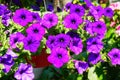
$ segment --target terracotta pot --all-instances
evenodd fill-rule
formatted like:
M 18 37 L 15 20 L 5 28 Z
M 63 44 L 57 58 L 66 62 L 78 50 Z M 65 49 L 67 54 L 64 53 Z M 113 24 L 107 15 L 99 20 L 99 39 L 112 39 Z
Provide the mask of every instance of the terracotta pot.
M 37 68 L 46 67 L 50 65 L 52 65 L 48 62 L 47 57 L 50 55 L 46 53 L 46 48 L 44 48 L 39 55 L 32 55 L 31 58 L 33 59 L 29 60 L 27 58 L 27 62 L 34 65 L 32 66 L 35 68 Z

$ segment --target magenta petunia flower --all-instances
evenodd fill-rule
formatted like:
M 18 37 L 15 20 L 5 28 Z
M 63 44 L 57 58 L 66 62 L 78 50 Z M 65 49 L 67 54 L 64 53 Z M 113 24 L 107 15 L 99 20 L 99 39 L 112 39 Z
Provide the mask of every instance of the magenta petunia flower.
M 46 43 L 47 47 L 49 47 L 51 49 L 55 47 L 56 45 L 55 46 L 56 36 L 54 36 L 50 35 L 47 40 Z
M 72 41 L 71 41 L 69 46 L 70 50 L 76 54 L 77 55 L 81 53 L 82 51 L 83 46 L 82 41 L 79 36 L 79 38 L 74 37 L 73 39 L 72 37 Z
M 65 8 L 67 11 L 70 10 L 70 9 L 73 4 L 70 2 L 68 2 L 65 6 Z
M 71 5 L 70 10 L 70 14 L 73 13 L 75 13 L 81 17 L 85 14 L 85 10 L 84 9 L 81 5 L 76 4 L 72 4 L 74 5 Z
M 103 44 L 101 40 L 97 37 L 93 38 L 88 38 L 87 43 L 87 50 L 88 52 L 99 53 L 103 47 Z
M 23 34 L 19 32 L 17 32 L 10 35 L 10 40 L 9 41 L 10 47 L 15 48 L 16 48 L 16 43 L 22 42 L 24 38 L 25 38 Z
M 58 16 L 56 14 L 52 13 L 48 13 L 43 16 L 43 21 L 42 19 L 41 25 L 42 25 L 47 28 L 49 29 L 50 28 L 56 25 L 57 25 L 58 21 Z
M 78 14 L 72 13 L 74 14 L 68 14 L 64 19 L 63 23 L 66 28 L 77 29 L 78 29 L 79 26 L 82 22 L 82 18 L 77 15 Z
M 18 24 L 22 26 L 26 26 L 29 22 L 32 22 L 32 18 L 33 20 L 31 12 L 26 9 L 22 8 L 17 10 L 16 10 L 13 17 L 13 21 Z
M 82 73 L 88 69 L 88 63 L 83 61 L 77 61 L 76 59 L 75 63 L 75 67 L 78 71 L 79 74 L 84 74 Z
M 120 49 L 114 48 L 110 51 L 109 50 L 108 57 L 109 57 L 112 64 L 113 65 L 120 65 Z
M 0 56 L 0 64 L 3 64 L 4 66 L 3 72 L 8 73 L 11 69 L 11 68 L 14 64 L 14 62 L 12 56 L 8 54 L 4 54 L 6 55 Z
M 114 12 L 111 8 L 107 7 L 108 8 L 104 8 L 104 15 L 109 18 L 112 18 L 114 14 Z
M 41 20 L 41 18 L 39 14 L 37 13 L 32 12 L 31 14 L 32 14 L 33 21 L 38 22 L 42 21 Z
M 31 52 L 36 52 L 38 49 L 40 45 L 40 41 L 36 39 L 36 37 L 30 35 L 26 37 L 23 41 L 24 45 L 24 49 L 27 50 L 29 50 Z
M 18 80 L 33 80 L 34 77 L 33 70 L 32 66 L 30 64 L 26 64 L 20 63 L 20 64 L 17 70 L 14 75 L 14 77 Z
M 95 27 L 94 25 L 93 29 L 93 32 L 99 34 L 100 35 L 104 35 L 106 33 L 107 29 L 106 24 L 104 22 L 100 21 L 98 21 L 94 22 Z
M 48 56 L 48 61 L 53 64 L 56 68 L 60 68 L 61 67 L 66 63 L 68 62 L 70 58 L 68 54 L 68 51 L 66 49 L 57 47 L 57 48 L 52 49 L 50 56 Z
M 36 37 L 37 40 L 41 40 L 45 33 L 45 29 L 38 23 L 34 23 L 36 24 L 33 24 L 29 27 L 26 29 L 27 35 L 31 35 L 35 37 Z
M 57 35 L 56 34 L 55 46 L 57 47 L 61 47 L 65 48 L 69 45 L 70 41 L 70 36 L 62 33 Z

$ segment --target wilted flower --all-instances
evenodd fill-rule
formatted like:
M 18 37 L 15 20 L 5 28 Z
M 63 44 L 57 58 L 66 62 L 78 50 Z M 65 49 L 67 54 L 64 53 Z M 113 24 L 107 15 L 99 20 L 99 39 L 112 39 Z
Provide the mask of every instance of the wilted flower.
M 18 68 L 18 69 L 14 75 L 14 77 L 18 80 L 33 80 L 34 77 L 33 70 L 32 66 L 30 64 L 26 64 L 20 63 L 19 67 Z
M 50 56 L 48 56 L 48 61 L 53 64 L 56 68 L 60 68 L 61 67 L 66 63 L 68 62 L 70 58 L 68 54 L 68 51 L 66 49 L 57 47 L 57 48 L 52 49 Z

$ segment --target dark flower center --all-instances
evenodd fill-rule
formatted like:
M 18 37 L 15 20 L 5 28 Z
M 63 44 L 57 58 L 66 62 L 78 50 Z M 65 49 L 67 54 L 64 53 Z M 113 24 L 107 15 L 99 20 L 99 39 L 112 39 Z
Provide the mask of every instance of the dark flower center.
M 99 12 L 99 9 L 97 9 L 97 12 Z
M 79 40 L 75 40 L 77 41 L 73 41 L 73 46 L 78 46 L 78 44 Z
M 118 54 L 116 53 L 112 56 L 115 58 L 119 57 L 118 56 Z
M 51 22 L 53 22 L 53 19 L 51 18 L 48 20 Z
M 60 42 L 64 42 L 64 38 L 60 38 Z
M 32 30 L 35 32 L 33 33 L 38 33 L 40 31 L 37 29 Z
M 34 14 L 33 17 L 35 20 L 37 18 Z
M 67 9 L 70 9 L 70 6 L 67 6 Z
M 54 43 L 54 40 L 51 40 L 50 44 L 51 42 L 51 44 Z
M 15 44 L 18 40 L 18 38 L 14 38 L 14 42 Z
M 83 63 L 79 62 L 78 65 L 78 66 L 83 68 L 84 70 L 86 66 L 86 65 L 87 64 Z
M 59 54 L 57 54 L 57 56 L 60 60 L 62 57 L 62 56 L 59 52 Z
M 98 23 L 97 28 L 100 28 L 103 27 L 99 24 Z
M 21 14 L 21 18 L 24 19 L 27 17 L 23 14 L 22 16 Z
M 91 44 L 95 44 L 94 45 L 98 43 L 95 41 Z
M 110 11 L 111 10 L 107 10 L 108 14 Z
M 28 45 L 32 44 L 32 40 L 29 40 L 28 43 Z
M 23 74 L 24 72 L 24 70 L 23 69 L 18 73 Z
M 80 9 L 78 8 L 74 11 L 76 12 L 80 12 Z
M 75 24 L 77 22 L 75 21 L 77 20 L 73 19 L 71 20 L 72 24 Z

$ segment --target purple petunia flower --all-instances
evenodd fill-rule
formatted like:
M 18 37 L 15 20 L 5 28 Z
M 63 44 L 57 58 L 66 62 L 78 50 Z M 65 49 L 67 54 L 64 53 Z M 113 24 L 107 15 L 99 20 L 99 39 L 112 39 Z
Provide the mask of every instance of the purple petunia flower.
M 43 21 L 42 19 L 41 25 L 42 25 L 49 29 L 50 28 L 56 25 L 57 25 L 58 21 L 58 16 L 56 14 L 52 13 L 48 13 L 43 16 Z
M 87 7 L 94 6 L 91 1 L 92 0 L 84 0 L 84 2 L 85 2 Z
M 63 22 L 64 26 L 67 28 L 78 29 L 79 26 L 82 22 L 82 18 L 80 18 L 77 14 L 73 13 L 74 14 L 70 14 L 66 16 Z
M 110 52 L 109 50 L 108 57 L 110 58 L 112 65 L 120 65 L 120 50 L 116 48 L 113 48 Z
M 11 55 L 6 54 L 2 56 L 0 56 L 0 63 L 4 65 L 4 67 L 3 72 L 8 73 L 11 69 L 11 68 L 14 64 L 14 63 L 13 59 Z
M 83 45 L 82 44 L 82 40 L 79 38 L 74 37 L 74 39 L 73 37 L 71 43 L 70 41 L 70 46 L 69 46 L 71 51 L 75 53 L 77 55 L 81 53 L 82 51 Z
M 20 63 L 19 67 L 18 68 L 18 69 L 14 75 L 14 77 L 18 80 L 33 80 L 34 77 L 33 70 L 32 66 L 30 64 L 26 64 Z
M 46 43 L 47 47 L 49 47 L 51 49 L 55 47 L 56 45 L 55 46 L 56 36 L 49 36 Z
M 99 53 L 102 48 L 103 48 L 103 44 L 101 40 L 97 37 L 93 38 L 89 38 L 87 41 L 87 50 L 88 52 Z
M 73 4 L 70 2 L 68 2 L 65 6 L 65 8 L 67 11 L 70 10 L 70 9 Z
M 94 23 L 89 21 L 88 19 L 86 22 L 85 29 L 90 35 L 94 36 L 94 32 L 93 29 L 95 26 L 95 24 Z
M 67 35 L 68 35 L 72 38 L 70 39 L 75 38 L 80 38 L 78 33 L 77 33 L 73 31 L 69 31 L 68 33 L 67 31 Z
M 30 35 L 26 37 L 23 41 L 24 45 L 24 49 L 27 50 L 29 50 L 31 52 L 36 52 L 38 48 L 40 45 L 40 41 L 36 39 L 36 37 Z
M 8 9 L 4 11 L 4 15 L 6 15 L 10 17 L 12 16 L 12 11 Z
M 57 35 L 56 34 L 55 46 L 57 47 L 61 47 L 65 48 L 69 45 L 70 41 L 70 36 L 62 33 Z
M 100 35 L 104 35 L 105 34 L 107 30 L 106 25 L 104 22 L 100 21 L 98 21 L 94 22 L 95 27 L 94 25 L 93 29 L 93 32 L 99 34 Z
M 78 71 L 79 74 L 84 74 L 82 73 L 88 69 L 88 63 L 87 62 L 79 61 L 75 61 L 75 67 Z
M 53 5 L 49 4 L 47 7 L 48 12 L 49 11 L 53 11 L 54 9 Z
M 2 18 L 2 24 L 6 26 L 9 26 L 10 18 L 11 17 L 7 15 L 3 15 Z
M 89 53 L 88 60 L 89 63 L 93 65 L 97 64 L 98 62 L 99 60 L 100 62 L 101 58 L 100 53 Z
M 15 48 L 16 48 L 16 44 L 18 41 L 18 43 L 23 41 L 24 37 L 25 38 L 23 34 L 19 32 L 15 33 L 10 35 L 10 40 L 9 41 L 10 47 Z
M 90 6 L 90 10 L 89 14 L 91 15 L 95 18 L 95 22 L 96 21 L 100 20 L 98 19 L 101 18 L 104 12 L 103 8 L 100 6 Z
M 45 33 L 45 29 L 38 23 L 34 24 L 31 25 L 31 26 L 26 29 L 27 34 L 30 35 L 34 36 L 37 40 L 41 40 L 43 36 Z
M 35 11 L 40 11 L 40 7 L 37 5 L 31 5 L 31 8 Z
M 41 20 L 41 18 L 38 13 L 31 12 L 33 13 L 31 13 L 32 15 L 33 21 L 38 22 L 42 21 Z
M 22 8 L 17 10 L 16 10 L 13 17 L 13 21 L 18 24 L 22 26 L 26 26 L 29 22 L 32 22 L 32 16 L 31 12 L 26 9 Z
M 2 16 L 7 9 L 7 7 L 5 5 L 1 4 L 0 5 L 0 16 Z
M 85 29 L 91 36 L 95 36 L 102 40 L 104 37 L 105 33 L 107 29 L 105 23 L 104 23 L 100 21 L 95 22 L 85 21 L 86 22 Z M 101 26 L 102 27 L 99 27 L 99 23 Z M 101 31 L 101 32 L 100 33 L 100 31 Z
M 56 68 L 60 68 L 61 67 L 66 63 L 68 62 L 70 58 L 68 54 L 68 51 L 66 49 L 57 47 L 57 48 L 52 49 L 50 56 L 48 56 L 48 61 L 53 64 Z
M 19 56 L 9 48 L 6 53 L 8 55 L 9 55 L 13 58 L 17 58 Z
M 104 15 L 109 18 L 112 18 L 114 14 L 114 11 L 110 8 L 106 7 L 108 8 L 104 8 Z
M 71 5 L 70 9 L 70 13 L 75 13 L 81 17 L 82 16 L 85 14 L 85 10 L 84 9 L 81 5 L 76 4 L 72 4 L 74 5 Z
M 103 8 L 100 6 L 95 6 L 95 10 L 97 11 L 99 18 L 101 18 L 104 12 Z

